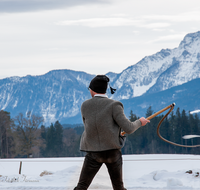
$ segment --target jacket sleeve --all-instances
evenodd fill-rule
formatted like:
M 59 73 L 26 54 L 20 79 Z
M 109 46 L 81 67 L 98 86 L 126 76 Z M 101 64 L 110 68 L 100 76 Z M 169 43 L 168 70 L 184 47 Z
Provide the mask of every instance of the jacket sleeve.
M 113 118 L 120 128 L 128 134 L 130 134 L 134 132 L 140 127 L 141 127 L 141 123 L 140 120 L 135 120 L 137 121 L 132 122 L 125 116 L 124 111 L 123 104 L 121 102 L 117 101 L 113 103 Z

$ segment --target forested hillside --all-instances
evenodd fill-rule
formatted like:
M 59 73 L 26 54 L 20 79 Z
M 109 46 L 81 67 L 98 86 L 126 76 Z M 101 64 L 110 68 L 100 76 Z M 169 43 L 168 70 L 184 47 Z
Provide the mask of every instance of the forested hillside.
M 0 111 L 0 157 L 3 158 L 37 157 L 79 157 L 85 154 L 79 150 L 79 146 L 81 135 L 84 129 L 82 125 L 71 128 L 65 128 L 57 121 L 49 126 L 42 125 L 43 118 L 35 115 L 31 115 L 29 111 L 26 116 L 20 114 L 14 118 L 10 118 L 10 114 L 4 111 Z M 150 123 L 139 129 L 134 133 L 127 136 L 126 144 L 122 150 L 122 154 L 200 154 L 200 148 L 186 148 L 174 146 L 163 141 L 157 136 L 156 131 L 157 126 L 163 115 L 159 115 L 152 119 Z M 179 144 L 192 145 L 200 144 L 200 138 L 196 138 L 188 140 L 184 140 L 182 137 L 189 134 L 200 134 L 200 120 L 197 114 L 187 114 L 184 109 L 183 111 L 178 108 L 170 114 L 167 119 L 165 119 L 161 126 L 160 131 L 161 135 L 168 140 L 175 142 Z M 131 111 L 129 117 L 131 121 L 137 120 L 137 116 Z M 146 113 L 146 117 L 151 116 L 154 112 L 150 106 Z

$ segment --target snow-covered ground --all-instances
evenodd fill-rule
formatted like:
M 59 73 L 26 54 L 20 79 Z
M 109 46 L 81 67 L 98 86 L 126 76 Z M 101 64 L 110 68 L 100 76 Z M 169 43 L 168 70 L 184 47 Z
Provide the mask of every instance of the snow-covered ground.
M 163 189 L 167 190 L 190 189 L 200 189 L 200 155 L 124 155 L 123 158 L 124 162 L 123 167 L 125 187 L 129 190 L 133 189 L 138 190 L 154 189 L 158 190 Z M 36 158 L 34 159 L 0 159 L 0 190 L 40 190 L 44 189 L 53 190 L 73 190 L 77 183 L 84 158 Z M 109 177 L 105 166 L 103 166 L 93 181 L 89 189 L 108 190 L 112 189 Z M 40 176 L 40 174 L 45 171 L 51 174 Z M 20 162 L 21 160 L 22 162 L 21 174 L 19 174 Z

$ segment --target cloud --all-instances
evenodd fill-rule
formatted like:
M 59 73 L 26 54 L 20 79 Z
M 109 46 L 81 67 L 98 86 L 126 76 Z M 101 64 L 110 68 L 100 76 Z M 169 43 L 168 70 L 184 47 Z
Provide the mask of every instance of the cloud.
M 95 27 L 104 27 L 123 26 L 133 26 L 137 27 L 153 29 L 156 28 L 164 28 L 170 26 L 170 24 L 168 23 L 160 22 L 150 23 L 148 22 L 147 24 L 145 20 L 131 18 L 115 17 L 117 18 L 112 17 L 114 18 L 94 18 L 86 19 L 72 20 L 60 21 L 55 24 L 60 25 L 64 25 L 69 26 L 74 25 L 85 26 L 94 28 Z
M 198 11 L 191 11 L 189 12 L 181 13 L 174 15 L 168 15 L 164 14 L 158 15 L 145 15 L 141 16 L 129 17 L 125 14 L 112 14 L 112 17 L 106 17 L 108 18 L 103 17 L 79 19 L 75 20 L 68 20 L 60 21 L 56 23 L 57 25 L 76 26 L 80 26 L 93 27 L 91 28 L 98 27 L 103 27 L 124 26 L 135 26 L 135 27 L 151 29 L 155 31 L 160 31 L 164 28 L 170 27 L 173 23 L 180 23 L 193 21 L 200 21 L 200 12 Z
M 159 22 L 161 23 L 155 23 L 145 24 L 140 27 L 142 27 L 152 29 L 165 28 L 171 25 L 170 23 L 166 23 L 162 22 L 163 23 Z
M 56 23 L 57 25 L 74 26 L 83 26 L 95 28 L 96 27 L 104 27 L 125 26 L 133 26 L 143 28 L 151 29 L 159 31 L 162 31 L 162 29 L 171 26 L 172 23 L 177 22 L 199 21 L 200 21 L 200 12 L 196 11 L 192 11 L 194 12 L 188 12 L 180 14 L 174 15 L 147 15 L 141 16 L 129 17 L 125 14 L 113 14 L 112 17 L 102 17 L 90 18 L 71 20 L 67 20 L 59 21 Z
M 154 20 L 158 21 L 158 20 L 174 22 L 181 22 L 196 21 L 200 21 L 200 11 L 189 11 L 191 12 L 187 12 L 174 15 L 146 15 L 142 17 L 145 20 L 150 20 L 150 21 Z
M 4 12 L 2 13 L 9 12 L 26 12 L 30 11 L 47 10 L 51 10 L 55 9 L 68 7 L 86 4 L 104 3 L 108 3 L 111 1 L 109 0 L 68 0 L 0 0 L 0 12 Z
M 163 36 L 161 36 L 154 40 L 149 41 L 148 43 L 151 43 L 149 44 L 156 42 L 166 41 L 175 40 L 182 40 L 185 35 L 185 33 L 181 33 L 179 34 L 175 34 Z
M 71 20 L 61 21 L 56 24 L 61 25 L 80 25 L 90 27 L 100 27 L 117 26 L 124 26 L 137 25 L 138 23 L 139 22 L 132 19 L 124 18 L 89 18 L 91 19 L 87 19 Z

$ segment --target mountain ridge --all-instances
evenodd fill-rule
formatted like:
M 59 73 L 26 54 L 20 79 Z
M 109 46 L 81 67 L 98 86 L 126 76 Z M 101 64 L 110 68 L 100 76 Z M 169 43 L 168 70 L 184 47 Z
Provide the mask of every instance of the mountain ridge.
M 28 75 L 24 77 L 18 77 L 16 76 L 3 79 L 0 80 L 0 109 L 10 112 L 13 117 L 20 113 L 26 114 L 29 111 L 43 116 L 47 125 L 58 120 L 62 123 L 71 124 L 82 122 L 80 112 L 80 108 L 83 101 L 90 98 L 90 94 L 87 89 L 91 80 L 96 75 L 92 75 L 85 72 L 63 69 L 50 71 L 43 75 L 34 76 Z M 144 105 L 146 101 L 144 97 L 149 97 L 154 96 L 158 99 L 162 99 L 162 97 L 156 97 L 163 92 L 172 88 L 180 86 L 196 79 L 200 78 L 200 30 L 199 32 L 187 34 L 176 49 L 164 49 L 150 56 L 146 56 L 140 61 L 134 65 L 128 67 L 120 73 L 116 73 L 110 72 L 106 74 L 110 79 L 110 85 L 118 90 L 113 95 L 108 91 L 107 93 L 110 98 L 118 100 L 131 105 L 136 100 L 143 100 L 143 106 L 138 106 L 139 114 L 144 114 L 144 109 L 150 104 L 149 102 Z M 188 98 L 187 94 L 183 95 Z M 127 110 L 124 111 L 128 114 Z M 125 109 L 129 109 L 127 106 Z

